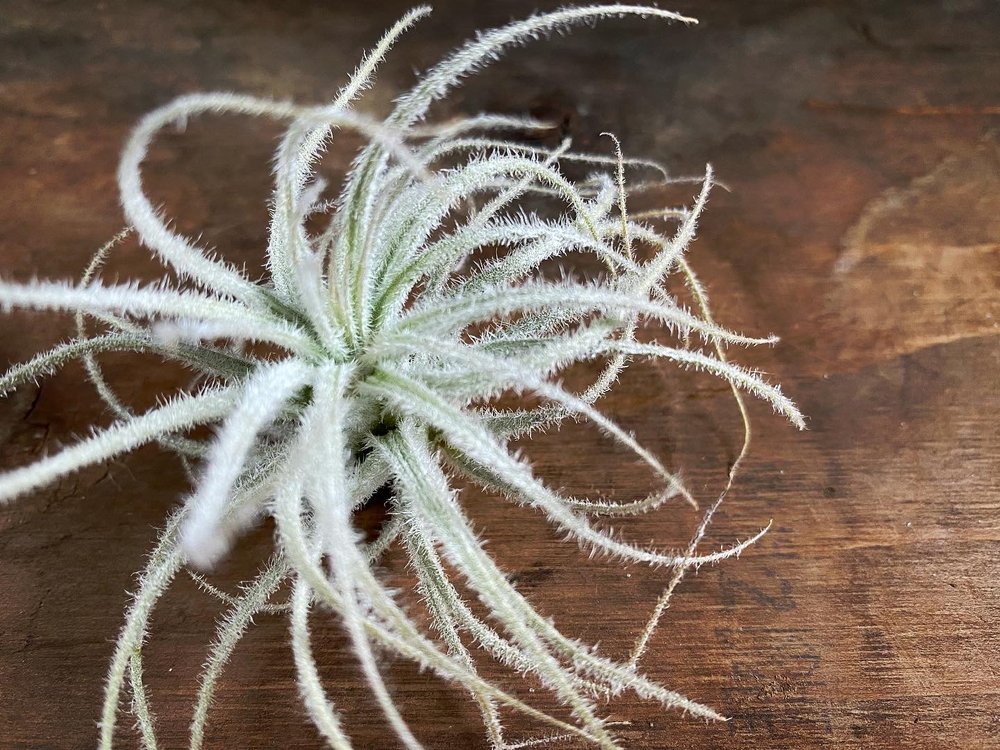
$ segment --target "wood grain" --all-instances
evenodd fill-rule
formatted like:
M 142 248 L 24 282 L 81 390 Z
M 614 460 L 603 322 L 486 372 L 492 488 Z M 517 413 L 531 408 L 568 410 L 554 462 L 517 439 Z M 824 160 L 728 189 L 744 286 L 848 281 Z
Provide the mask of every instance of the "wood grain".
M 684 582 L 644 663 L 650 675 L 733 718 L 711 727 L 624 695 L 607 707 L 630 748 L 1000 748 L 1000 494 L 999 490 L 1000 160 L 997 108 L 1000 103 L 1000 11 L 994 2 L 717 2 L 674 4 L 703 21 L 695 30 L 620 20 L 514 52 L 434 110 L 439 117 L 488 109 L 556 117 L 582 148 L 608 148 L 598 133 L 614 130 L 629 152 L 663 159 L 680 173 L 698 173 L 709 159 L 730 190 L 716 191 L 690 259 L 709 284 L 720 321 L 783 336 L 780 346 L 740 357 L 776 375 L 809 416 L 809 431 L 801 434 L 755 406 L 755 447 L 735 491 L 711 531 L 710 545 L 744 538 L 774 518 L 772 532 L 738 561 L 702 571 Z M 0 3 L 0 261 L 4 278 L 75 277 L 93 251 L 122 225 L 113 180 L 119 144 L 138 115 L 180 93 L 221 88 L 313 102 L 330 98 L 363 51 L 407 5 L 372 2 Z M 173 458 L 148 448 L 106 467 L 81 473 L 0 512 L 0 748 L 93 747 L 103 677 L 133 578 L 164 516 L 186 487 Z M 559 540 L 532 514 L 470 491 L 464 499 L 495 554 L 529 597 L 563 629 L 623 658 L 663 584 L 662 573 L 589 558 Z M 236 260 L 259 265 L 266 229 L 270 150 L 278 131 L 269 125 L 226 118 L 163 137 L 147 166 L 152 189 L 178 223 Z M 716 494 L 738 446 L 738 420 L 724 389 L 708 378 L 636 365 L 603 408 L 682 472 L 704 501 Z M 209 748 L 317 748 L 320 743 L 298 703 L 285 623 L 263 616 L 237 651 L 213 709 Z M 147 669 L 165 748 L 183 747 L 197 677 L 219 608 L 181 579 L 155 615 Z M 70 367 L 35 388 L 22 389 L 0 403 L 0 441 L 4 466 L 22 465 L 105 419 L 77 367 Z M 579 427 L 527 447 L 540 473 L 557 486 L 630 498 L 645 493 L 651 478 L 594 431 Z M 473 3 L 446 1 L 396 51 L 365 105 L 380 113 L 413 76 L 474 30 L 534 11 L 532 2 Z M 460 693 L 408 664 L 385 657 L 388 684 L 427 748 L 485 748 L 475 710 Z M 333 621 L 317 624 L 316 645 L 324 676 L 359 748 L 395 748 Z M 65 317 L 19 314 L 0 316 L 0 360 L 14 363 L 70 332 Z M 693 512 L 673 509 L 623 528 L 629 538 L 681 545 L 697 520 Z M 107 363 L 116 381 L 135 404 L 147 403 L 174 376 L 142 374 L 124 357 Z M 217 578 L 231 589 L 262 559 L 271 532 L 264 528 L 242 545 Z M 420 617 L 399 552 L 387 558 L 383 573 Z M 122 277 L 150 272 L 141 249 L 128 246 L 113 265 Z M 546 697 L 497 670 L 496 678 L 544 706 Z M 511 718 L 512 737 L 529 736 L 538 728 Z

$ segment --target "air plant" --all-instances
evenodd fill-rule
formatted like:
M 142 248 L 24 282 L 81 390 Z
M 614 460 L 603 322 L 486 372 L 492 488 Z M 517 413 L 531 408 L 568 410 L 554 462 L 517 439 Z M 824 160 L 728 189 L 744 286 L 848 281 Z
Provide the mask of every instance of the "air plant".
M 301 696 L 310 719 L 334 749 L 352 746 L 333 702 L 324 690 L 310 646 L 309 614 L 315 609 L 333 610 L 344 625 L 375 699 L 406 748 L 420 748 L 379 675 L 376 647 L 405 656 L 466 689 L 480 710 L 491 746 L 507 749 L 499 710 L 510 707 L 554 728 L 555 737 L 580 737 L 606 749 L 619 746 L 599 714 L 598 703 L 627 690 L 699 717 L 721 719 L 717 712 L 641 674 L 637 666 L 670 595 L 686 570 L 739 554 L 765 532 L 716 552 L 699 553 L 698 545 L 723 495 L 707 510 L 687 549 L 674 553 L 624 542 L 600 518 L 643 514 L 676 497 L 695 502 L 676 475 L 593 406 L 632 358 L 657 358 L 710 373 L 729 383 L 747 425 L 741 391 L 760 397 L 801 428 L 803 418 L 778 387 L 726 358 L 727 346 L 774 343 L 719 327 L 685 255 L 714 181 L 708 168 L 691 207 L 653 214 L 629 214 L 627 170 L 654 169 L 658 185 L 673 181 L 657 163 L 624 158 L 616 139 L 611 156 L 575 153 L 567 140 L 553 150 L 519 143 L 511 134 L 546 126 L 532 119 L 483 114 L 432 126 L 422 124 L 429 105 L 514 44 L 602 17 L 632 15 L 689 23 L 693 20 L 654 7 L 608 5 L 558 10 L 476 36 L 421 77 L 381 122 L 353 108 L 392 44 L 429 9 L 415 8 L 388 31 L 329 106 L 304 106 L 227 93 L 184 96 L 143 117 L 128 139 L 117 173 L 128 228 L 172 273 L 157 284 L 105 284 L 97 276 L 114 241 L 97 253 L 80 282 L 0 282 L 1 306 L 75 312 L 77 336 L 9 370 L 0 381 L 4 393 L 78 357 L 116 421 L 56 454 L 0 475 L 0 498 L 8 502 L 62 476 L 154 441 L 181 455 L 195 488 L 168 521 L 141 577 L 110 663 L 100 727 L 100 747 L 110 749 L 126 684 L 144 748 L 156 748 L 155 728 L 142 678 L 142 655 L 151 611 L 173 578 L 186 567 L 203 570 L 224 555 L 241 531 L 270 515 L 277 525 L 275 551 L 254 580 L 232 597 L 192 571 L 201 585 L 229 603 L 204 669 L 191 727 L 190 747 L 201 748 L 212 693 L 226 662 L 256 613 L 287 612 Z M 540 510 L 558 530 L 591 551 L 663 568 L 668 583 L 628 662 L 619 663 L 560 631 L 519 593 L 484 548 L 451 485 L 461 476 L 511 501 Z M 220 112 L 275 118 L 288 124 L 275 155 L 275 182 L 264 280 L 255 280 L 172 229 L 144 193 L 140 167 L 157 131 L 201 114 Z M 557 427 L 567 419 L 589 420 L 651 467 L 663 485 L 637 502 L 571 497 L 547 487 L 509 446 L 514 439 Z M 198 374 L 195 386 L 138 415 L 119 399 L 104 377 L 95 355 L 110 351 L 137 352 L 183 363 Z M 550 716 L 481 677 L 468 647 L 471 641 L 509 667 L 531 674 L 568 708 L 572 722 Z M 372 568 L 390 544 L 403 545 L 436 634 L 420 630 Z M 358 131 L 365 141 L 336 200 L 326 200 L 315 168 L 335 131 Z M 593 255 L 605 269 L 597 280 L 548 279 L 539 268 L 569 253 Z M 376 540 L 364 544 L 351 518 L 380 488 L 388 488 L 390 515 Z M 580 393 L 565 388 L 558 375 L 578 362 L 600 362 L 596 379 Z M 556 219 L 524 211 L 525 201 L 540 196 L 563 206 Z M 460 595 L 455 576 L 484 603 L 490 618 L 478 615 Z M 689 310 L 667 289 L 672 276 L 685 281 L 694 305 Z M 574 183 L 560 167 L 571 161 L 594 169 L 588 179 Z M 212 440 L 197 439 L 193 427 L 217 425 Z M 537 398 L 512 406 L 498 398 L 513 393 Z M 654 329 L 673 343 L 636 334 Z

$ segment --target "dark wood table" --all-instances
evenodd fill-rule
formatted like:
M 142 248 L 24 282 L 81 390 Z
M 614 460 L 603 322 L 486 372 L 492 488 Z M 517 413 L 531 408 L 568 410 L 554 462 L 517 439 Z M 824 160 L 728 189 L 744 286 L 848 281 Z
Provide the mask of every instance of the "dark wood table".
M 707 543 L 744 538 L 774 518 L 773 530 L 739 560 L 693 574 L 679 590 L 643 664 L 650 675 L 733 718 L 711 726 L 624 695 L 606 708 L 628 748 L 1000 748 L 1000 473 L 1000 292 L 1000 7 L 992 0 L 942 2 L 729 2 L 675 3 L 703 21 L 693 30 L 623 19 L 513 52 L 434 110 L 437 117 L 488 110 L 554 117 L 582 148 L 609 148 L 600 131 L 614 131 L 629 152 L 663 159 L 680 173 L 699 173 L 710 160 L 729 191 L 716 190 L 690 257 L 712 290 L 718 319 L 746 330 L 781 334 L 780 346 L 739 356 L 780 380 L 810 418 L 801 434 L 756 404 L 753 452 Z M 121 227 L 114 177 L 119 145 L 139 115 L 181 93 L 222 88 L 311 102 L 330 99 L 363 51 L 408 5 L 370 2 L 0 3 L 0 273 L 6 278 L 78 276 L 93 250 Z M 133 581 L 158 527 L 187 486 L 175 458 L 150 447 L 106 466 L 83 472 L 0 511 L 0 749 L 93 747 L 104 673 Z M 564 630 L 623 658 L 663 585 L 663 573 L 591 558 L 560 540 L 532 513 L 470 491 L 464 499 L 493 552 L 528 596 Z M 271 124 L 222 117 L 161 138 L 147 165 L 151 188 L 178 223 L 236 260 L 258 265 L 266 232 L 270 154 L 278 132 Z M 708 377 L 636 364 L 602 408 L 682 472 L 702 500 L 713 499 L 739 446 L 739 421 L 725 388 Z M 210 748 L 316 748 L 320 742 L 299 705 L 284 618 L 264 615 L 242 643 L 223 681 L 208 732 Z M 146 668 L 164 748 L 184 747 L 196 681 L 221 606 L 181 579 L 155 614 Z M 0 402 L 0 441 L 4 466 L 21 465 L 107 420 L 77 365 Z M 471 3 L 446 1 L 398 47 L 364 106 L 377 113 L 423 69 L 472 32 L 533 11 L 534 2 Z M 618 498 L 638 497 L 652 482 L 633 459 L 583 426 L 533 443 L 527 448 L 542 477 L 570 491 L 606 490 Z M 404 662 L 385 657 L 386 680 L 427 748 L 485 748 L 477 713 L 461 692 Z M 318 618 L 315 639 L 323 674 L 359 748 L 395 747 L 332 618 Z M 0 361 L 17 361 L 71 333 L 66 316 L 15 313 L 0 317 Z M 675 508 L 623 526 L 628 538 L 682 545 L 699 516 Z M 128 399 L 148 405 L 174 374 L 141 372 L 125 357 L 108 359 L 109 372 Z M 231 590 L 263 559 L 271 539 L 267 527 L 242 542 L 215 580 Z M 417 619 L 422 615 L 398 550 L 382 566 Z M 150 273 L 143 251 L 127 245 L 112 266 L 121 277 Z M 498 671 L 496 679 L 545 705 L 546 698 Z M 538 728 L 511 718 L 512 739 Z M 360 520 L 371 529 L 381 512 L 374 506 Z M 121 747 L 135 742 L 126 718 Z

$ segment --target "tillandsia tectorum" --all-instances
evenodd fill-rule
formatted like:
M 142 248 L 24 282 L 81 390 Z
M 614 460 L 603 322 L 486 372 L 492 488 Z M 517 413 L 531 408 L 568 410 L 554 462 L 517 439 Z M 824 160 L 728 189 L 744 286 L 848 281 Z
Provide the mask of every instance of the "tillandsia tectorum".
M 0 496 L 6 502 L 66 474 L 154 441 L 181 455 L 195 488 L 166 524 L 132 601 L 111 662 L 100 725 L 100 748 L 112 748 L 119 706 L 127 689 L 143 747 L 156 748 L 155 728 L 142 679 L 142 654 L 151 612 L 173 577 L 186 566 L 206 568 L 223 555 L 240 532 L 266 515 L 276 522 L 275 554 L 236 597 L 201 583 L 228 603 L 200 682 L 189 745 L 201 748 L 213 687 L 254 614 L 287 612 L 301 696 L 309 717 L 334 749 L 352 746 L 333 702 L 324 690 L 310 646 L 309 612 L 318 607 L 334 611 L 343 623 L 373 694 L 394 731 L 408 748 L 420 747 L 381 679 L 375 648 L 399 653 L 466 689 L 479 708 L 491 745 L 507 749 L 500 710 L 515 710 L 549 726 L 548 739 L 579 737 L 604 748 L 619 747 L 597 704 L 624 691 L 707 719 L 722 719 L 716 712 L 645 677 L 637 666 L 671 593 L 687 569 L 737 555 L 761 535 L 708 554 L 697 548 L 721 497 L 708 509 L 686 550 L 670 552 L 628 543 L 594 519 L 643 514 L 676 497 L 694 502 L 678 478 L 630 435 L 593 407 L 632 358 L 657 358 L 705 371 L 728 382 L 747 425 L 742 393 L 754 394 L 801 428 L 802 416 L 777 387 L 726 358 L 727 346 L 773 343 L 719 327 L 685 255 L 713 182 L 709 168 L 690 207 L 653 214 L 629 214 L 627 171 L 651 169 L 660 185 L 673 181 L 657 163 L 624 158 L 616 140 L 607 156 L 523 144 L 510 135 L 546 126 L 532 119 L 482 114 L 434 126 L 423 124 L 427 109 L 467 76 L 515 44 L 603 17 L 633 15 L 687 23 L 692 19 L 651 7 L 609 5 L 558 10 L 481 34 L 425 73 L 380 122 L 353 108 L 392 44 L 429 9 L 415 8 L 387 32 L 329 106 L 304 106 L 227 93 L 184 96 L 142 118 L 127 141 L 117 175 L 128 227 L 171 274 L 158 284 L 106 284 L 97 278 L 110 244 L 97 253 L 80 282 L 0 282 L 0 305 L 75 312 L 76 337 L 7 371 L 0 383 L 5 393 L 77 357 L 116 421 L 87 439 L 0 477 Z M 666 570 L 666 588 L 628 661 L 617 662 L 561 632 L 520 594 L 483 548 L 451 485 L 458 475 L 543 515 L 587 549 Z M 157 131 L 200 114 L 221 112 L 273 118 L 288 124 L 277 150 L 265 280 L 258 281 L 171 229 L 144 193 L 140 167 Z M 571 419 L 588 419 L 651 467 L 663 485 L 644 499 L 626 502 L 566 496 L 547 487 L 508 443 Z M 198 372 L 197 385 L 136 414 L 110 389 L 95 355 L 124 350 L 180 362 Z M 531 674 L 566 706 L 572 721 L 550 716 L 479 676 L 470 642 L 517 670 Z M 373 564 L 391 543 L 404 547 L 435 631 L 423 633 L 374 573 Z M 353 130 L 365 139 L 338 197 L 329 201 L 315 168 L 335 132 Z M 366 544 L 352 525 L 352 514 L 382 487 L 390 488 L 390 516 L 376 540 Z M 550 280 L 539 268 L 570 253 L 593 255 L 604 269 L 596 281 Z M 557 378 L 567 367 L 584 360 L 598 363 L 596 378 L 581 393 L 568 390 Z M 527 199 L 554 200 L 562 207 L 556 219 L 525 211 Z M 453 575 L 479 597 L 490 615 L 484 619 L 460 596 Z M 589 165 L 590 177 L 573 182 L 562 167 L 570 163 Z M 672 277 L 686 283 L 688 307 L 667 290 Z M 217 425 L 211 441 L 195 439 L 192 428 Z M 530 393 L 534 400 L 510 406 L 510 394 Z M 637 334 L 653 327 L 673 343 Z

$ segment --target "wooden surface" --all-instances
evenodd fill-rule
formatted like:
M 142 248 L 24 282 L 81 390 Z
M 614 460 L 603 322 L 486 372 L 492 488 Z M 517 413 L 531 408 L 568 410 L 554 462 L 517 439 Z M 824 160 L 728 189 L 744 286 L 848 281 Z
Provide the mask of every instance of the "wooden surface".
M 1000 525 L 998 393 L 1000 287 L 1000 10 L 994 1 L 674 3 L 703 20 L 696 29 L 620 20 L 516 51 L 434 110 L 439 117 L 488 109 L 556 117 L 582 148 L 608 148 L 598 133 L 614 130 L 630 153 L 663 159 L 680 173 L 698 173 L 709 159 L 731 192 L 716 191 L 690 257 L 712 289 L 718 319 L 750 331 L 779 333 L 784 342 L 741 359 L 775 374 L 808 415 L 810 431 L 800 434 L 756 405 L 754 452 L 710 534 L 711 546 L 745 537 L 773 518 L 772 532 L 739 560 L 698 573 L 682 585 L 644 663 L 650 675 L 733 718 L 710 727 L 626 695 L 607 708 L 631 748 L 1000 748 Z M 360 55 L 406 4 L 370 1 L 322 3 L 0 3 L 0 270 L 4 277 L 70 277 L 121 224 L 113 180 L 118 148 L 137 116 L 180 93 L 220 88 L 315 102 L 330 98 Z M 0 749 L 93 747 L 104 673 L 133 579 L 161 521 L 186 486 L 175 460 L 149 448 L 0 509 Z M 470 492 L 465 500 L 496 555 L 530 598 L 568 633 L 600 643 L 603 654 L 624 658 L 664 580 L 653 571 L 585 557 L 527 512 Z M 199 123 L 159 141 L 147 169 L 155 193 L 186 232 L 199 233 L 231 258 L 259 264 L 267 217 L 269 153 L 278 132 L 267 124 L 230 119 Z M 636 365 L 603 408 L 683 473 L 703 501 L 717 493 L 738 444 L 738 421 L 724 389 L 710 379 Z M 261 616 L 226 674 L 210 724 L 209 748 L 317 748 L 320 742 L 298 705 L 285 623 Z M 181 579 L 155 615 L 147 668 L 164 748 L 183 747 L 197 676 L 219 607 Z M 20 465 L 106 419 L 76 366 L 0 402 L 0 447 L 4 466 Z M 594 431 L 580 428 L 528 446 L 539 472 L 556 486 L 632 499 L 645 492 L 652 478 Z M 533 11 L 533 2 L 469 3 L 445 2 L 400 45 L 365 106 L 378 113 L 422 69 L 473 31 Z M 405 663 L 384 659 L 390 687 L 427 748 L 485 748 L 476 711 L 461 693 Z M 316 627 L 323 673 L 359 748 L 395 748 L 332 621 Z M 14 314 L 0 317 L 0 361 L 18 361 L 70 332 L 66 317 Z M 624 529 L 629 538 L 681 545 L 697 520 L 691 511 L 666 510 Z M 148 403 L 169 375 L 138 377 L 129 359 L 109 360 L 114 379 L 136 404 Z M 268 549 L 268 529 L 243 542 L 217 579 L 232 589 Z M 420 617 L 399 552 L 385 562 L 384 573 Z M 122 277 L 147 272 L 142 250 L 129 246 L 113 264 Z M 496 677 L 544 706 L 547 698 L 499 672 Z M 512 739 L 538 729 L 511 718 Z M 125 720 L 122 748 L 135 741 Z

